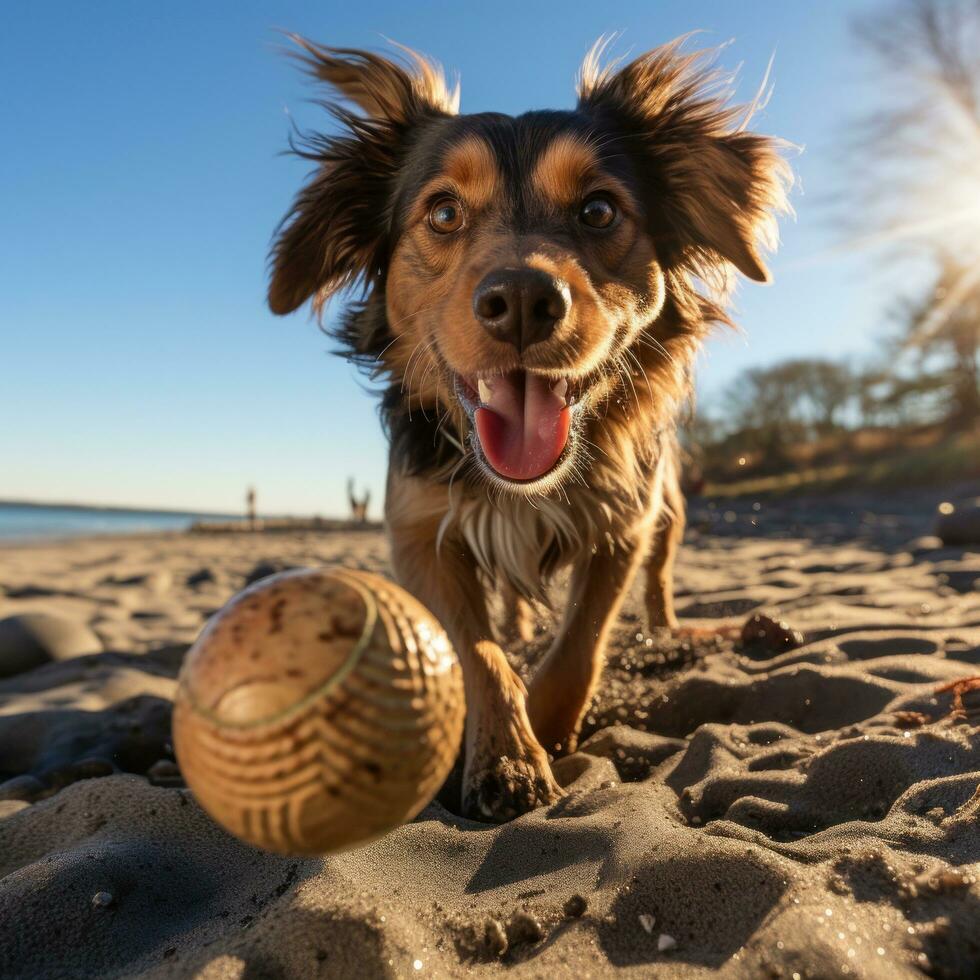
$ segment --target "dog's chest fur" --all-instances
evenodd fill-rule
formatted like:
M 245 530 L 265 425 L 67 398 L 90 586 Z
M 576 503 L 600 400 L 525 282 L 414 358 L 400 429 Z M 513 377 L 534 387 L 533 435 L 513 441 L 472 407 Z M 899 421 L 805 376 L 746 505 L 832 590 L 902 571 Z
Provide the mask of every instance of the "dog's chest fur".
M 482 571 L 493 581 L 506 580 L 520 595 L 547 602 L 547 588 L 552 575 L 564 566 L 582 561 L 601 550 L 609 551 L 629 546 L 622 533 L 628 526 L 615 495 L 580 487 L 560 498 L 542 498 L 534 501 L 513 497 L 493 499 L 486 495 L 467 496 L 452 507 L 442 521 L 439 538 L 450 532 L 463 538 Z M 659 471 L 645 506 L 635 510 L 636 500 L 632 501 L 633 519 L 642 524 L 645 515 L 659 513 L 662 496 Z
M 463 538 L 483 572 L 494 580 L 505 579 L 519 593 L 529 598 L 544 599 L 548 579 L 553 572 L 598 546 L 611 525 L 611 510 L 608 504 L 590 496 L 587 502 L 579 494 L 568 501 L 546 498 L 534 501 L 516 498 L 467 497 L 450 510 L 444 519 L 440 534 L 451 531 Z

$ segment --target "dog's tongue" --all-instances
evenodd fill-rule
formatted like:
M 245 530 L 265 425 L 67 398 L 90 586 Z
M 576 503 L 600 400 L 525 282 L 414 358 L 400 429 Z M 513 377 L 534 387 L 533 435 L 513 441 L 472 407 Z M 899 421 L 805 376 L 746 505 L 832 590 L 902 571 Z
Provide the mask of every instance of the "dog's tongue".
M 482 403 L 475 413 L 475 422 L 482 449 L 489 464 L 504 477 L 516 480 L 533 480 L 547 473 L 559 459 L 568 439 L 570 420 L 570 413 L 564 397 L 552 390 L 553 383 L 544 378 L 523 372 L 514 372 L 485 383 L 490 386 L 489 399 L 484 386 Z

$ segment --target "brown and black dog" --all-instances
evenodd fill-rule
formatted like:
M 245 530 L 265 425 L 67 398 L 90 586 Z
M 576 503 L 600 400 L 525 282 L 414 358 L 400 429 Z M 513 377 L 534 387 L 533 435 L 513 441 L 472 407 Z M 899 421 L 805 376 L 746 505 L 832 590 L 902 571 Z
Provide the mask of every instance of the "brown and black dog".
M 410 52 L 394 61 L 361 51 L 323 47 L 298 38 L 307 68 L 343 100 L 327 106 L 341 126 L 332 136 L 307 136 L 299 150 L 318 166 L 277 233 L 269 298 L 272 311 L 286 315 L 310 299 L 317 312 L 337 289 L 359 283 L 365 288 L 336 331 L 347 352 L 383 381 L 382 416 L 391 443 L 386 508 L 394 573 L 444 624 L 463 664 L 468 711 L 462 805 L 472 814 L 500 821 L 560 797 L 547 753 L 570 748 L 601 670 L 606 640 L 635 573 L 644 566 L 650 626 L 675 627 L 670 568 L 685 525 L 674 432 L 679 409 L 691 394 L 692 357 L 712 324 L 727 322 L 725 304 L 732 267 L 755 281 L 768 279 L 759 249 L 775 242 L 774 216 L 785 208 L 788 173 L 779 141 L 744 130 L 749 111 L 728 105 L 722 79 L 700 53 L 683 53 L 677 41 L 617 68 L 602 69 L 595 49 L 583 67 L 576 110 L 458 115 L 458 96 L 434 64 Z M 495 589 L 506 597 L 512 628 L 526 630 L 529 600 L 542 599 L 552 573 L 569 565 L 571 574 L 561 627 L 526 690 L 496 641 L 488 606 Z

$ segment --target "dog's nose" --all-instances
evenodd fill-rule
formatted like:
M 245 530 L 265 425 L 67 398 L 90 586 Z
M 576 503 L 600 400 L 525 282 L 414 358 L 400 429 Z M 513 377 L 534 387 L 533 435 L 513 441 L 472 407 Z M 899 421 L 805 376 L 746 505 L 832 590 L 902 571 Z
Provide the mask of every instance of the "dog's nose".
M 535 269 L 505 269 L 489 273 L 474 291 L 473 308 L 476 318 L 494 339 L 512 344 L 520 353 L 533 344 L 547 339 L 568 313 L 571 305 L 571 296 L 567 285 L 544 271 Z

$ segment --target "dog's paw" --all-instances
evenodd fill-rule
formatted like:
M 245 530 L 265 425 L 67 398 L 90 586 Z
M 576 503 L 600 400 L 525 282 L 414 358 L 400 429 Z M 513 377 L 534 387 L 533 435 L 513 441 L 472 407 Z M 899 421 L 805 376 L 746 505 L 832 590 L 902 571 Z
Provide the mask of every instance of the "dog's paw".
M 485 765 L 476 767 L 464 776 L 463 797 L 463 811 L 476 819 L 496 822 L 505 822 L 539 807 L 551 805 L 561 799 L 563 792 L 554 779 L 547 760 L 541 751 L 541 759 L 500 757 Z

